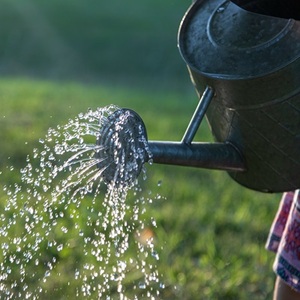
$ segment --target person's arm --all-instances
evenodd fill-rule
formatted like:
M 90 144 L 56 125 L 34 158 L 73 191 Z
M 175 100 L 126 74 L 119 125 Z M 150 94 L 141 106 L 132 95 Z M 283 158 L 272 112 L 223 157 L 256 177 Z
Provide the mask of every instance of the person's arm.
M 279 277 L 277 277 L 275 285 L 273 300 L 300 300 L 300 293 L 294 290 L 289 286 Z

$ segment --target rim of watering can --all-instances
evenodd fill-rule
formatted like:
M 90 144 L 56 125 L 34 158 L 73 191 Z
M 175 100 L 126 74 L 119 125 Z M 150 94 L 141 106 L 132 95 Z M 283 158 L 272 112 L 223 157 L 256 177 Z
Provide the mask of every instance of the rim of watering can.
M 288 66 L 300 58 L 299 43 L 299 38 L 295 33 L 300 31 L 300 21 L 264 15 L 248 11 L 240 7 L 231 1 L 217 0 L 198 0 L 190 7 L 184 16 L 180 25 L 178 35 L 178 45 L 180 53 L 189 68 L 205 75 L 215 77 L 227 79 L 246 79 L 259 77 L 273 73 Z

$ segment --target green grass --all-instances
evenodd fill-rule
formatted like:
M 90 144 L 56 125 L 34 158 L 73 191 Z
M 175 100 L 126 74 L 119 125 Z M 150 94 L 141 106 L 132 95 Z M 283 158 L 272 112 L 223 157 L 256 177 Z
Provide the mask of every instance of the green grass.
M 104 3 L 92 0 L 84 1 L 33 1 L 1 0 L 0 52 L 1 62 L 0 96 L 1 182 L 2 186 L 20 182 L 18 170 L 26 164 L 26 155 L 39 145 L 39 139 L 44 137 L 48 128 L 63 124 L 81 112 L 113 103 L 122 107 L 132 108 L 140 114 L 146 124 L 149 140 L 180 140 L 197 103 L 184 65 L 176 48 L 176 33 L 179 21 L 190 2 L 170 1 L 111 1 Z M 159 194 L 164 197 L 147 206 L 146 219 L 155 218 L 158 226 L 153 228 L 160 257 L 157 266 L 167 287 L 161 291 L 161 299 L 271 299 L 274 277 L 271 271 L 273 256 L 263 248 L 280 196 L 263 194 L 246 189 L 231 180 L 225 172 L 170 166 L 153 165 L 147 167 L 147 180 L 142 183 L 145 193 Z M 83 263 L 85 258 L 75 230 L 70 230 L 68 235 L 73 239 L 74 247 L 61 253 L 59 267 L 62 276 L 50 278 L 46 284 L 51 292 L 42 299 L 73 297 L 76 284 L 73 274 L 74 262 Z M 197 140 L 206 141 L 212 139 L 207 126 L 204 122 L 197 135 Z M 87 209 L 80 212 L 82 227 L 90 213 Z M 6 198 L 1 192 L 2 208 Z M 68 218 L 61 221 L 71 226 Z M 44 256 L 50 251 L 45 245 Z M 34 265 L 32 272 L 39 272 Z M 101 201 L 96 206 L 101 210 Z M 10 166 L 14 167 L 14 171 L 9 171 Z M 112 297 L 118 298 L 111 290 Z

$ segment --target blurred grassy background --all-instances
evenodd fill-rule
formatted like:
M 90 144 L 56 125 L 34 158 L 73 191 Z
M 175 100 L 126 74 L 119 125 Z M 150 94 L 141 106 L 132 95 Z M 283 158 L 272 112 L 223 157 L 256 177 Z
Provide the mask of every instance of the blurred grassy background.
M 0 109 L 1 143 L 0 160 L 2 173 L 1 186 L 18 181 L 18 169 L 24 166 L 26 155 L 38 146 L 38 140 L 45 135 L 47 128 L 66 123 L 68 119 L 88 109 L 104 106 L 111 103 L 136 110 L 142 117 L 147 127 L 149 139 L 172 140 L 180 139 L 197 103 L 197 99 L 184 64 L 175 45 L 179 22 L 191 2 L 176 0 L 111 1 L 80 0 L 0 0 Z M 166 197 L 147 208 L 147 214 L 156 218 L 158 226 L 154 230 L 156 237 L 157 249 L 160 249 L 159 271 L 163 274 L 166 287 L 161 293 L 161 299 L 271 299 L 274 276 L 271 270 L 273 255 L 264 251 L 264 243 L 281 195 L 266 195 L 248 190 L 235 183 L 223 172 L 153 165 L 148 167 L 147 189 Z M 57 289 L 49 298 L 65 299 L 67 295 L 71 297 L 74 286 L 73 277 L 66 272 L 62 289 Z M 206 140 L 211 139 L 206 123 L 202 124 L 197 139 Z M 67 266 L 72 258 L 71 252 L 68 257 L 61 257 L 60 266 Z M 15 172 L 6 172 L 10 166 L 14 166 Z M 161 186 L 156 185 L 158 181 L 162 182 Z M 2 205 L 6 198 L 2 196 Z M 77 257 L 83 254 L 76 252 Z

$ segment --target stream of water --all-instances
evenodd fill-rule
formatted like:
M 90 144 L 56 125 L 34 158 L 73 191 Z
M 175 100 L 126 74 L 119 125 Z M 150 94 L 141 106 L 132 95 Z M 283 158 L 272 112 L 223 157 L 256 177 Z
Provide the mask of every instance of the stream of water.
M 8 183 L 4 188 L 7 199 L 4 209 L 0 214 L 0 287 L 1 299 L 50 299 L 52 295 L 74 285 L 74 289 L 69 297 L 100 299 L 149 299 L 158 299 L 163 285 L 161 275 L 157 272 L 158 253 L 155 248 L 155 238 L 151 228 L 156 226 L 155 219 L 146 217 L 146 206 L 156 198 L 143 190 L 142 185 L 133 177 L 128 184 L 112 181 L 104 183 L 102 175 L 111 162 L 105 162 L 105 157 L 94 155 L 105 150 L 102 145 L 96 145 L 100 130 L 110 114 L 117 110 L 116 106 L 110 106 L 80 114 L 65 125 L 50 129 L 44 139 L 40 139 L 40 147 L 33 150 L 32 154 L 27 157 L 26 166 L 20 170 L 21 180 L 17 183 Z M 121 162 L 117 162 L 121 167 L 116 171 L 129 173 Z M 144 166 L 139 180 L 147 178 Z M 138 159 L 140 149 L 131 149 Z

